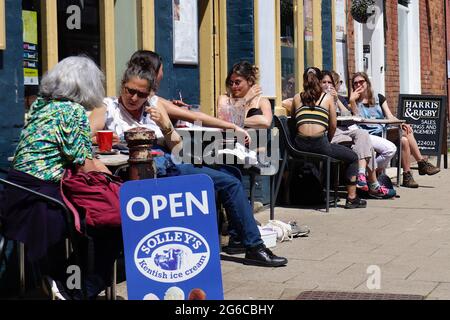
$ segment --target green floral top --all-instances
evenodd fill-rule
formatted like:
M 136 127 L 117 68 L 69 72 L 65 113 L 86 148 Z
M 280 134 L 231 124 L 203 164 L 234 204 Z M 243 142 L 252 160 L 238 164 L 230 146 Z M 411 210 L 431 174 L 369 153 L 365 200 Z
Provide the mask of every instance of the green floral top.
M 29 120 L 22 131 L 20 139 L 15 155 L 13 165 L 14 169 L 26 173 L 43 180 L 58 182 L 60 181 L 65 168 L 73 164 L 83 165 L 86 159 L 92 159 L 92 147 L 91 133 L 88 119 L 84 108 L 79 104 L 69 101 L 58 101 L 54 100 L 48 101 L 39 97 L 31 107 Z

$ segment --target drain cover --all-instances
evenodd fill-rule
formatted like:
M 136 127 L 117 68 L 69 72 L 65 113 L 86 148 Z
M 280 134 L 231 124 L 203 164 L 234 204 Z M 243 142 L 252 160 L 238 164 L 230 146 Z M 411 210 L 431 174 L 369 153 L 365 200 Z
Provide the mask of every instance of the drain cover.
M 353 292 L 324 291 L 304 291 L 298 296 L 296 300 L 422 300 L 425 298 L 420 295 L 396 294 L 384 293 L 375 293 Z

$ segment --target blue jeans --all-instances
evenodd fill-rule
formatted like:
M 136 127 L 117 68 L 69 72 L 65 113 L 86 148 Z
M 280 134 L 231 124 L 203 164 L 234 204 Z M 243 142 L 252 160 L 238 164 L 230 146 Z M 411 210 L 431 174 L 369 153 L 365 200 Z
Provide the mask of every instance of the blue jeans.
M 213 180 L 215 189 L 218 193 L 222 203 L 226 211 L 231 224 L 229 229 L 230 237 L 240 240 L 248 248 L 256 246 L 263 243 L 261 236 L 253 215 L 253 211 L 247 197 L 241 181 L 235 176 L 236 172 L 232 173 L 225 167 L 221 167 L 217 170 L 204 166 L 200 167 L 196 167 L 191 164 L 182 164 L 177 166 L 181 175 L 202 174 L 206 174 Z

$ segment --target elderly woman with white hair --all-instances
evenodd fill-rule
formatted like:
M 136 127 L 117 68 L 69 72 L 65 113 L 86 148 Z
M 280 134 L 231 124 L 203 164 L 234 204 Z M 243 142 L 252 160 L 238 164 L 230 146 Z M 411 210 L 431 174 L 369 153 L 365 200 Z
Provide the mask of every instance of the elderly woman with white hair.
M 42 79 L 38 98 L 31 107 L 29 120 L 21 134 L 8 180 L 62 201 L 60 190 L 60 183 L 65 169 L 69 167 L 82 172 L 97 171 L 110 172 L 101 162 L 93 158 L 90 126 L 85 109 L 91 109 L 102 104 L 104 95 L 103 74 L 92 60 L 86 57 L 78 56 L 64 59 L 45 75 Z M 64 257 L 64 240 L 67 228 L 63 213 L 58 209 L 11 189 L 6 189 L 2 221 L 4 234 L 7 238 L 20 241 L 26 245 L 28 261 L 39 263 L 50 290 L 53 298 L 66 299 L 78 297 L 70 294 L 65 287 L 67 274 L 66 270 L 68 263 Z M 95 263 L 93 272 L 85 275 L 88 298 L 95 298 L 106 286 L 113 263 L 122 248 L 120 227 L 98 233 L 95 229 L 95 235 L 87 233 L 93 238 Z

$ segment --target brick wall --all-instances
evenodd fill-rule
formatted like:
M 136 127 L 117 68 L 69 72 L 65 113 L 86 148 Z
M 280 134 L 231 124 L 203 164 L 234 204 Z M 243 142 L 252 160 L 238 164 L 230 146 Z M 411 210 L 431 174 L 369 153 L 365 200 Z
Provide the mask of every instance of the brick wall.
M 388 104 L 394 115 L 397 114 L 398 97 L 400 89 L 398 46 L 398 0 L 390 0 L 385 3 L 385 46 L 386 46 L 385 53 L 385 91 Z
M 435 94 L 437 95 L 446 94 L 446 83 L 447 79 L 446 72 L 446 45 L 444 1 L 438 0 L 431 0 L 428 7 L 425 1 L 420 1 L 420 20 L 421 72 L 422 94 Z
M 421 76 L 422 88 L 422 93 L 426 94 L 447 95 L 446 82 L 446 62 L 445 51 L 446 53 L 444 2 L 440 0 L 431 0 L 429 1 L 420 1 L 420 34 Z M 399 91 L 399 71 L 398 48 L 398 19 L 397 0 L 387 0 L 385 3 L 385 17 L 386 37 L 385 42 L 386 46 L 385 80 L 386 94 L 390 108 L 396 115 Z M 348 55 L 349 73 L 350 77 L 355 71 L 355 58 L 354 35 L 353 20 L 350 13 L 351 0 L 348 0 Z M 430 28 L 431 38 L 429 36 L 429 26 Z M 426 3 L 429 2 L 429 11 Z
M 347 33 L 348 65 L 348 69 L 349 75 L 348 73 L 349 81 L 350 81 L 352 76 L 356 71 L 355 60 L 355 48 L 354 25 L 354 21 L 350 13 L 351 4 L 351 0 L 347 0 Z M 351 88 L 350 82 L 347 87 Z

